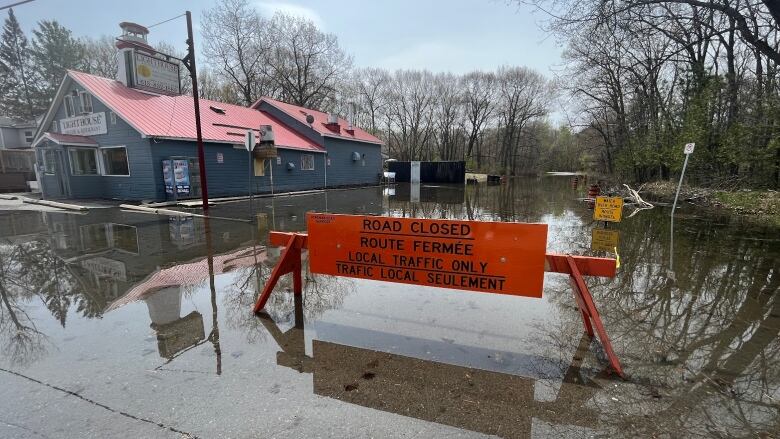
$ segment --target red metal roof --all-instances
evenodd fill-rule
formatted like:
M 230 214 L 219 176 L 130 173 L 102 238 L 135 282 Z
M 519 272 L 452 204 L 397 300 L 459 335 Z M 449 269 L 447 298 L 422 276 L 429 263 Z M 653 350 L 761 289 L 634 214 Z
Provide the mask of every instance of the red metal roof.
M 94 146 L 98 146 L 98 143 L 91 138 L 85 136 L 77 135 L 73 135 L 57 133 L 52 133 L 47 132 L 43 136 L 36 144 L 40 143 L 40 140 L 48 139 L 58 144 L 63 145 Z
M 170 96 L 149 94 L 128 87 L 118 81 L 76 71 L 68 71 L 69 76 L 145 136 L 192 140 L 196 138 L 193 100 L 188 96 Z M 270 115 L 254 109 L 202 99 L 200 105 L 203 140 L 207 141 L 238 144 L 242 144 L 247 129 L 258 129 L 260 125 L 272 125 L 277 147 L 323 152 L 324 149 Z M 210 107 L 223 110 L 224 114 L 213 111 Z
M 294 118 L 307 125 L 306 116 L 310 114 L 314 117 L 314 121 L 311 126 L 315 131 L 324 136 L 335 137 L 366 142 L 381 144 L 383 143 L 380 139 L 355 126 L 352 130 L 347 130 L 349 125 L 348 121 L 342 118 L 338 118 L 339 124 L 339 128 L 328 124 L 328 113 L 290 104 L 267 97 L 263 97 L 253 105 L 253 108 L 257 108 L 260 102 L 264 101 L 277 108 Z

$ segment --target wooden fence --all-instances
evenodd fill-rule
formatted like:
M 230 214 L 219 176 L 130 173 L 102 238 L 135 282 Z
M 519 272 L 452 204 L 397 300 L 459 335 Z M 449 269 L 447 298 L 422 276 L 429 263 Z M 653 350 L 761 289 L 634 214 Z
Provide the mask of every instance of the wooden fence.
M 5 149 L 0 151 L 0 173 L 5 173 L 18 172 L 27 173 L 34 172 L 35 156 L 34 150 L 30 149 L 19 150 Z
M 34 167 L 36 159 L 34 150 L 29 149 L 25 150 L 11 150 L 5 149 L 0 151 L 0 192 L 12 192 L 27 191 L 27 181 L 35 180 L 35 176 Z

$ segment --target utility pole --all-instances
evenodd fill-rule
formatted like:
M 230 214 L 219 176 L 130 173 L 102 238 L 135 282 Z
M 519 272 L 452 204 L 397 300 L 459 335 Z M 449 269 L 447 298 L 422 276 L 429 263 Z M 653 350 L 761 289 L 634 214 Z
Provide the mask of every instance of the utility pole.
M 198 85 L 195 57 L 194 41 L 193 36 L 191 15 L 190 11 L 186 11 L 186 17 L 188 38 L 186 42 L 187 46 L 187 54 L 183 60 L 183 63 L 188 70 L 192 81 L 192 89 L 194 104 L 199 170 L 201 183 L 202 207 L 205 215 L 208 210 L 208 192 L 206 176 L 205 155 L 202 137 L 201 120 L 200 115 Z

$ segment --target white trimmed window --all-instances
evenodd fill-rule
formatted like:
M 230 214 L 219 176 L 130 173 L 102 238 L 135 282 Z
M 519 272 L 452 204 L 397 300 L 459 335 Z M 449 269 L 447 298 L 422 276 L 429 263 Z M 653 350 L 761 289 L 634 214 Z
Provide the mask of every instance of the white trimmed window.
M 91 96 L 88 92 L 82 91 L 79 93 L 79 97 L 81 112 L 83 114 L 93 113 L 93 109 Z
M 97 156 L 97 150 L 94 148 L 69 148 L 68 150 L 72 175 L 99 175 Z
M 56 151 L 49 149 L 43 149 L 44 169 L 44 173 L 52 175 L 56 173 Z
M 302 155 L 301 156 L 301 170 L 314 170 L 314 159 L 313 155 L 308 154 L 304 154 Z
M 33 140 L 33 131 L 24 131 L 25 142 L 28 144 L 31 144 Z
M 129 164 L 126 147 L 122 146 L 116 147 L 106 147 L 100 148 L 100 153 L 102 161 L 102 175 L 113 176 L 129 176 Z
M 65 111 L 67 119 L 76 115 L 73 98 L 72 96 L 68 95 L 69 96 L 65 96 L 63 101 L 64 103 Z

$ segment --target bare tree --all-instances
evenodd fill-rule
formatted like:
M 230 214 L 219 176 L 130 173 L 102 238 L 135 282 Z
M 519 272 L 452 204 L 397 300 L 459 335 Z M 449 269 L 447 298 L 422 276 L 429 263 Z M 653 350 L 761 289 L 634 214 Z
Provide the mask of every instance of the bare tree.
M 480 169 L 482 156 L 479 150 L 480 140 L 487 125 L 494 112 L 496 94 L 494 74 L 475 71 L 464 76 L 461 80 L 461 86 L 464 92 L 465 112 L 468 134 L 465 158 L 471 158 L 475 152 L 477 157 L 476 164 Z
M 203 49 L 207 65 L 222 75 L 238 89 L 245 105 L 250 105 L 262 95 L 271 94 L 267 84 L 262 77 L 263 54 L 268 49 L 263 29 L 267 27 L 268 22 L 262 18 L 247 0 L 219 0 L 214 7 L 204 12 L 201 18 Z
M 501 169 L 513 175 L 517 172 L 517 167 L 521 137 L 523 130 L 532 119 L 543 117 L 548 113 L 548 106 L 552 97 L 550 88 L 545 78 L 533 70 L 523 67 L 503 67 L 498 70 L 497 76 L 500 100 L 498 112 L 501 140 L 498 158 Z
M 84 50 L 83 69 L 89 73 L 108 78 L 115 78 L 118 70 L 117 51 L 114 38 L 104 35 L 96 39 L 86 38 L 82 40 Z
M 434 117 L 437 131 L 436 136 L 438 147 L 438 158 L 442 160 L 457 160 L 463 156 L 459 153 L 464 135 L 463 94 L 457 77 L 452 74 L 438 74 L 434 79 L 435 103 Z
M 388 88 L 386 97 L 388 104 L 386 116 L 386 121 L 388 128 L 388 143 L 389 151 L 397 158 L 401 160 L 415 160 L 434 159 L 429 143 L 433 138 L 433 111 L 435 103 L 435 98 L 433 90 L 433 75 L 427 71 L 417 71 L 399 70 L 394 73 L 392 81 Z
M 273 17 L 268 24 L 269 40 L 273 40 L 260 67 L 277 89 L 279 98 L 292 104 L 316 108 L 321 106 L 328 99 L 335 99 L 335 93 L 352 67 L 352 59 L 340 47 L 335 35 L 321 32 L 311 20 L 278 12 Z
M 384 98 L 387 95 L 385 89 L 388 85 L 390 81 L 390 75 L 386 70 L 375 68 L 362 68 L 354 71 L 352 75 L 352 85 L 356 101 L 356 106 L 355 110 L 356 114 L 365 114 L 365 118 L 368 123 L 361 126 L 368 129 L 372 134 L 378 134 L 378 121 L 382 112 L 386 109 L 387 103 Z

